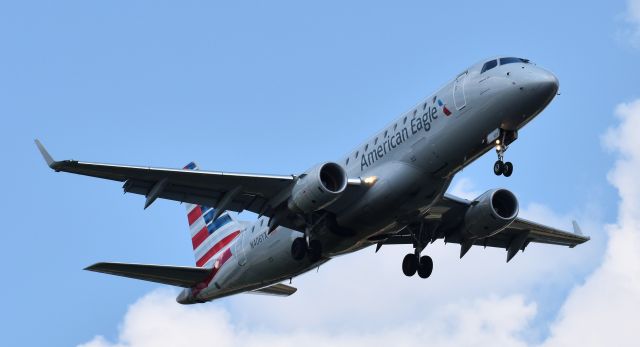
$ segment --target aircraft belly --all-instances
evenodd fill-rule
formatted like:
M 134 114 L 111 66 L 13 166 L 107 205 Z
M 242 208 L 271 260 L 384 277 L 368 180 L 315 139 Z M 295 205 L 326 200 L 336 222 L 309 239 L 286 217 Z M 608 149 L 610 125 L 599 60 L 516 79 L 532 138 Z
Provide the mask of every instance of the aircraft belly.
M 276 229 L 268 235 L 268 228 L 253 232 L 247 230 L 247 241 L 244 245 L 246 257 L 246 263 L 240 267 L 237 262 L 230 262 L 230 266 L 224 272 L 220 271 L 219 275 L 202 294 L 203 300 L 210 300 L 245 291 L 252 290 L 283 281 L 315 268 L 321 264 L 311 264 L 306 258 L 301 261 L 294 260 L 291 256 L 291 244 L 293 240 L 301 235 L 299 232 L 282 227 Z M 330 259 L 324 259 L 322 264 Z

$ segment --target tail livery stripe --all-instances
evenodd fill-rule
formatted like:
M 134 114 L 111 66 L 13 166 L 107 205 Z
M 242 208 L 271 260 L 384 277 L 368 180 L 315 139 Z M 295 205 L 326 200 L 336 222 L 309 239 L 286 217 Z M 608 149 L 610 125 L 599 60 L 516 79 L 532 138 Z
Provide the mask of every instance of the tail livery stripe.
M 195 262 L 198 267 L 201 267 L 207 263 L 211 258 L 223 248 L 229 244 L 240 234 L 240 230 L 237 230 L 227 236 L 217 243 L 199 259 Z
M 205 216 L 192 224 L 191 228 L 193 249 L 195 250 L 211 235 L 212 235 L 221 228 L 226 225 L 232 222 L 231 217 L 225 213 L 215 220 L 210 219 L 214 212 L 212 208 L 209 213 L 205 214 Z M 200 228 L 195 230 L 194 227 Z
M 210 235 L 207 228 L 203 227 L 201 230 L 192 237 L 192 242 L 193 248 L 194 250 L 198 248 L 208 237 Z
M 192 293 L 191 295 L 195 297 L 199 294 L 201 290 L 209 286 L 210 283 L 223 265 L 232 257 L 232 253 L 230 249 L 225 250 L 221 255 L 216 261 L 213 267 L 209 276 L 203 281 L 192 288 Z
M 206 238 L 195 250 L 194 248 L 194 253 L 195 259 L 199 259 L 215 244 L 228 235 L 234 231 L 239 230 L 240 226 L 236 224 L 230 224 L 220 229 L 220 230 Z
M 208 206 L 193 204 L 186 204 L 186 209 L 190 232 L 194 254 L 197 266 L 201 267 L 211 263 L 214 256 L 225 250 L 229 251 L 229 246 L 237 237 L 241 232 L 242 226 L 235 218 L 226 212 L 222 213 L 217 219 L 213 220 L 216 210 Z M 184 169 L 194 170 L 198 170 L 198 166 L 192 162 L 185 166 Z
M 188 220 L 190 227 L 202 214 L 202 213 L 201 209 L 197 206 L 191 210 L 188 214 Z

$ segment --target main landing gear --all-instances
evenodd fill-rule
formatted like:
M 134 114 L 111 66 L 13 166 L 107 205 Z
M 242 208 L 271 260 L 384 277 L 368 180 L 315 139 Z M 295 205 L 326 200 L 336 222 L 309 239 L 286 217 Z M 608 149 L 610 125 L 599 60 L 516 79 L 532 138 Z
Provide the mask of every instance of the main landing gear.
M 306 216 L 306 226 L 304 234 L 304 237 L 298 237 L 292 242 L 291 253 L 294 260 L 301 261 L 307 255 L 310 262 L 314 263 L 320 260 L 322 255 L 322 245 L 320 241 L 311 239 L 311 235 L 314 228 L 322 222 L 323 218 L 321 218 L 314 223 L 312 216 Z
M 495 140 L 496 146 L 496 151 L 498 156 L 498 160 L 494 164 L 494 173 L 499 176 L 500 175 L 507 177 L 511 176 L 513 172 L 513 164 L 510 162 L 504 162 L 504 154 L 508 148 L 508 143 L 512 142 L 515 138 L 515 132 L 511 132 L 502 130 L 499 138 Z
M 431 257 L 427 256 L 421 256 L 414 254 L 407 254 L 404 258 L 402 264 L 402 269 L 404 274 L 409 277 L 413 276 L 417 272 L 420 278 L 428 278 L 431 274 L 433 270 L 433 262 Z
M 402 263 L 402 271 L 406 276 L 410 277 L 417 273 L 419 277 L 427 279 L 432 274 L 433 268 L 433 261 L 431 257 L 427 256 L 420 256 L 421 252 L 426 246 L 429 240 L 425 240 L 427 233 L 424 232 L 424 223 L 421 223 L 418 230 L 414 230 L 412 226 L 408 226 L 414 239 L 414 254 L 409 253 L 405 256 Z
M 306 256 L 308 256 L 309 260 L 313 263 L 317 262 L 321 258 L 322 250 L 321 244 L 319 240 L 311 240 L 307 245 L 307 241 L 305 237 L 300 237 L 293 240 L 291 248 L 291 253 L 293 258 L 298 261 L 302 260 Z

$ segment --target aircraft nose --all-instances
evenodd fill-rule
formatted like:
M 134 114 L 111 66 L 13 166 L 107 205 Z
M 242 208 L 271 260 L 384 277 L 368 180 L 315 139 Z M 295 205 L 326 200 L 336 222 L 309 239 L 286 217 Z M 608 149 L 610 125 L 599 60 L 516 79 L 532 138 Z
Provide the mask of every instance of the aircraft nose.
M 559 88 L 559 82 L 556 76 L 552 73 L 546 70 L 540 70 L 537 74 L 536 82 L 537 87 L 540 91 L 548 96 L 551 96 L 556 94 Z
M 552 72 L 537 67 L 528 74 L 521 77 L 523 77 L 520 84 L 520 90 L 528 96 L 527 100 L 532 104 L 530 105 L 536 108 L 541 105 L 547 106 L 545 105 L 550 102 L 557 93 L 559 86 L 559 82 L 556 76 Z

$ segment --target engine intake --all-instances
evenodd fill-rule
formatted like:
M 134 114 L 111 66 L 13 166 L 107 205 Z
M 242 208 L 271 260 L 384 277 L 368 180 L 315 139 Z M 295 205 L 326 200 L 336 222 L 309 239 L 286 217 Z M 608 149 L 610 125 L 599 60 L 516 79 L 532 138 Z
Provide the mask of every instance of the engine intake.
M 494 189 L 486 192 L 474 200 L 464 216 L 464 231 L 469 234 L 473 238 L 482 238 L 489 237 L 498 233 L 510 225 L 518 215 L 519 207 L 517 199 L 513 193 L 505 189 Z
M 345 171 L 339 164 L 331 162 L 321 164 L 317 165 L 306 173 L 300 176 L 292 190 L 291 196 L 288 201 L 288 208 L 293 211 L 303 213 L 308 213 L 319 210 L 326 207 L 339 198 L 346 188 L 348 179 Z

